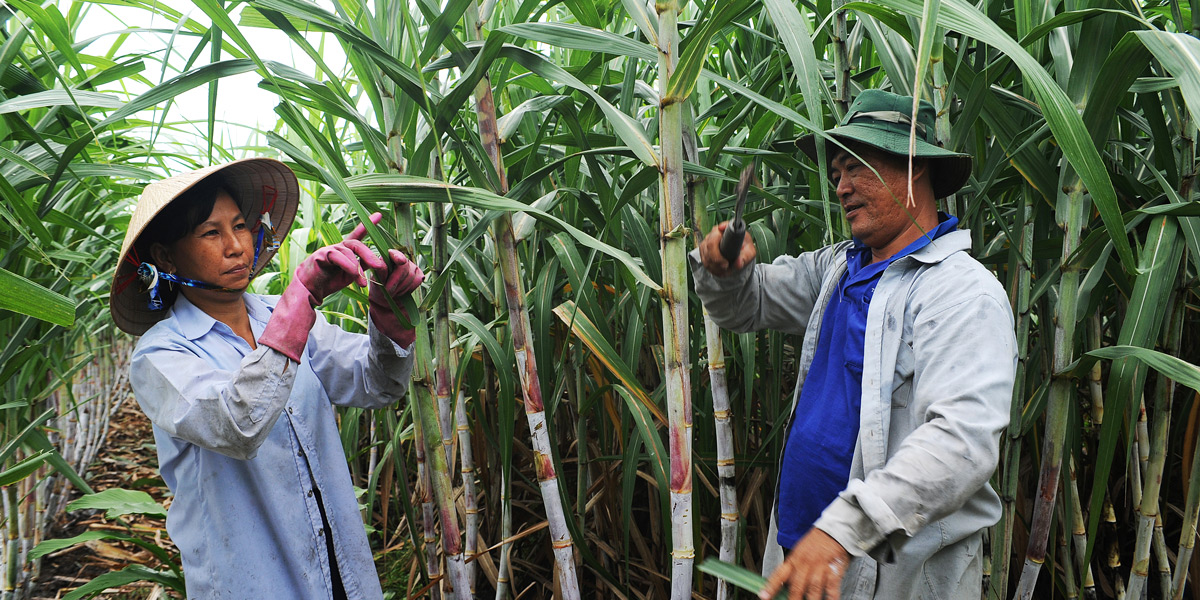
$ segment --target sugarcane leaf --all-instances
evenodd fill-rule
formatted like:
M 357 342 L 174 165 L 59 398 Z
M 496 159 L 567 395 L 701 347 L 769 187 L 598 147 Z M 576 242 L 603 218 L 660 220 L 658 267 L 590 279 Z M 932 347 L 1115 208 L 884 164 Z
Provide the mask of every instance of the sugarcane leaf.
M 551 214 L 507 197 L 497 195 L 486 190 L 455 185 L 424 178 L 402 175 L 372 173 L 346 178 L 346 193 L 353 196 L 355 202 L 391 202 L 398 198 L 410 203 L 441 202 L 453 202 L 484 210 L 506 212 L 523 212 L 536 218 L 541 222 L 566 232 L 582 245 L 601 252 L 617 260 L 641 283 L 655 290 L 661 289 L 659 285 L 648 277 L 636 260 L 626 252 L 598 240 L 582 230 Z M 333 196 L 323 195 L 318 199 L 322 202 L 333 202 Z
M 158 583 L 178 591 L 182 591 L 186 588 L 183 579 L 178 575 L 169 571 L 161 571 L 152 569 L 143 565 L 134 564 L 117 571 L 106 573 L 97 577 L 91 581 L 63 596 L 63 600 L 79 600 L 94 597 L 102 593 L 107 589 L 141 581 L 148 581 Z
M 76 304 L 64 296 L 7 270 L 0 269 L 0 310 L 7 310 L 65 327 L 73 326 L 75 320 Z
M 90 541 L 107 540 L 132 541 L 132 536 L 112 531 L 89 530 L 70 538 L 52 539 L 42 541 L 30 551 L 29 556 L 30 560 L 35 560 L 57 551 Z
M 14 484 L 28 476 L 37 470 L 49 458 L 49 453 L 44 451 L 35 454 L 27 458 L 7 469 L 0 471 L 0 486 L 6 486 Z
M 1200 392 L 1200 367 L 1171 355 L 1144 347 L 1123 345 L 1118 345 L 1096 349 L 1088 352 L 1071 367 L 1070 371 L 1082 377 L 1090 370 L 1096 359 L 1114 360 L 1131 359 L 1146 365 L 1175 382 Z M 1090 361 L 1087 357 L 1093 357 Z
M 627 114 L 614 107 L 590 86 L 584 83 L 545 57 L 527 49 L 507 45 L 500 50 L 500 55 L 549 80 L 560 82 L 588 96 L 608 118 L 607 124 L 622 141 L 647 165 L 658 165 L 660 160 L 654 146 L 650 142 L 641 126 Z
M 462 312 L 450 313 L 449 318 L 454 322 L 466 328 L 487 350 L 494 364 L 498 366 L 495 372 L 500 384 L 500 398 L 514 398 L 514 382 L 510 366 L 515 362 L 512 352 L 505 349 L 497 340 L 491 329 L 483 323 L 473 314 Z
M 1021 46 L 1029 46 L 1054 30 L 1059 28 L 1077 24 L 1093 18 L 1105 15 L 1111 15 L 1127 18 L 1148 29 L 1154 29 L 1153 25 L 1140 18 L 1132 12 L 1119 10 L 1100 8 L 1090 8 L 1079 10 L 1067 11 L 1060 13 L 1032 28 L 1023 36 L 1019 42 Z M 1035 7 L 1038 3 L 1030 3 Z
M 680 42 L 680 57 L 668 85 L 666 97 L 674 99 L 685 99 L 691 97 L 702 69 L 712 50 L 711 41 L 716 34 L 748 11 L 757 9 L 755 0 L 717 0 L 706 5 L 706 9 L 714 9 L 698 18 L 699 26 Z
M 1190 35 L 1155 30 L 1133 32 L 1177 81 L 1194 123 L 1200 115 L 1200 41 Z
M 0 160 L 11 161 L 20 165 L 42 179 L 49 179 L 48 174 L 42 169 L 22 156 L 13 152 L 6 148 L 0 146 Z
M 625 36 L 577 24 L 556 22 L 528 22 L 511 24 L 496 29 L 508 34 L 534 41 L 564 48 L 632 57 L 648 61 L 657 61 L 657 52 L 652 46 Z
M 261 10 L 275 11 L 287 17 L 301 20 L 308 24 L 309 28 L 336 34 L 339 41 L 367 57 L 372 61 L 420 107 L 425 108 L 426 91 L 416 70 L 400 61 L 390 52 L 383 48 L 351 23 L 305 0 L 255 0 L 249 4 Z M 429 97 L 436 104 L 442 98 L 433 90 L 428 90 Z
M 808 117 L 814 124 L 822 121 L 822 90 L 826 89 L 821 74 L 822 70 L 812 43 L 812 28 L 808 19 L 801 14 L 796 4 L 783 0 L 763 0 L 766 9 L 774 23 L 778 35 L 782 40 L 793 65 L 793 71 L 800 82 Z M 814 136 L 819 180 L 824 182 L 828 177 L 828 164 L 823 136 Z M 818 190 L 826 206 L 829 201 L 829 186 L 819 185 Z
M 0 196 L 8 202 L 4 205 L 0 205 L 0 214 L 15 229 L 32 244 L 36 245 L 25 230 L 26 226 L 35 235 L 42 246 L 48 247 L 53 245 L 54 240 L 40 218 L 29 204 L 27 199 L 17 192 L 6 180 L 0 179 Z
M 84 107 L 92 107 L 110 109 L 119 109 L 126 103 L 113 94 L 96 92 L 78 91 L 69 92 L 65 90 L 55 89 L 15 97 L 0 103 L 0 114 L 7 114 L 21 111 L 59 106 Z
M 137 514 L 163 518 L 167 517 L 167 511 L 146 492 L 116 488 L 111 488 L 103 491 L 86 495 L 68 504 L 67 511 L 89 509 L 104 510 L 106 519 L 113 519 L 130 514 Z
M 633 372 L 616 351 L 603 333 L 587 317 L 577 310 L 573 301 L 567 301 L 554 308 L 554 312 L 562 322 L 570 327 L 572 331 L 617 378 L 659 424 L 666 425 L 666 417 L 644 389 Z
M 708 558 L 696 567 L 700 571 L 721 579 L 749 592 L 756 594 L 768 583 L 766 578 L 743 567 L 713 558 Z M 775 595 L 775 600 L 784 600 L 787 596 L 786 591 L 781 591 Z
M 636 24 L 639 30 L 647 39 L 648 43 L 652 46 L 657 46 L 658 40 L 658 35 L 657 28 L 653 25 L 658 21 L 648 12 L 649 3 L 637 0 L 621 0 L 622 5 Z

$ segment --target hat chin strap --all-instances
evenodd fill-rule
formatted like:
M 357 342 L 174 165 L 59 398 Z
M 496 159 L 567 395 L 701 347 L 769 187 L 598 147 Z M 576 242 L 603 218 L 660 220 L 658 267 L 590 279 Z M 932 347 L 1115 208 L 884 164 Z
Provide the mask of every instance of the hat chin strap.
M 199 289 L 212 290 L 230 293 L 243 293 L 244 289 L 229 288 L 160 271 L 154 264 L 145 262 L 138 265 L 137 276 L 147 287 L 150 298 L 148 306 L 151 310 L 161 310 L 164 306 L 160 287 L 163 281 L 175 283 L 185 286 Z
M 147 287 L 150 298 L 148 304 L 148 308 L 155 311 L 162 310 L 164 304 L 160 287 L 164 281 L 198 289 L 211 290 L 230 293 L 244 293 L 244 289 L 230 288 L 161 271 L 153 263 L 141 262 L 137 266 L 136 275 Z M 280 244 L 276 239 L 274 228 L 271 222 L 269 212 L 262 212 L 255 244 L 254 258 L 250 271 L 253 275 L 264 247 L 269 251 L 277 250 Z

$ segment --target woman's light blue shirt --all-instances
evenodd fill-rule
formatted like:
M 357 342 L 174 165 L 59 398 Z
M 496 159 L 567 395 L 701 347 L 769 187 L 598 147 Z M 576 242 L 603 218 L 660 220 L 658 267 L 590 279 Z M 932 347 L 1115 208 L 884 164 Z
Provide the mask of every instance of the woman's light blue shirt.
M 300 364 L 261 344 L 253 351 L 248 343 L 180 295 L 165 318 L 139 339 L 131 363 L 131 382 L 137 401 L 152 421 L 162 476 L 174 494 L 167 521 L 168 532 L 182 553 L 189 598 L 254 598 L 331 599 L 332 582 L 318 495 L 326 510 L 343 585 L 349 599 L 383 597 L 343 452 L 332 404 L 376 408 L 394 404 L 403 397 L 411 376 L 412 358 L 371 326 L 371 335 L 351 334 L 319 317 L 311 332 Z M 244 294 L 255 340 L 261 335 L 278 298 Z

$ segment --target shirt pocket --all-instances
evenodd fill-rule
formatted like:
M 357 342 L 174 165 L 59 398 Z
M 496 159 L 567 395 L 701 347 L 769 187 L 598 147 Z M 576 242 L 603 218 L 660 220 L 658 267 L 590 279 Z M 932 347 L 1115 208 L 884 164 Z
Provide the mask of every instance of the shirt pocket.
M 893 408 L 907 408 L 911 401 L 913 378 L 915 362 L 915 356 L 911 339 L 902 339 L 899 344 L 891 389 L 891 404 Z

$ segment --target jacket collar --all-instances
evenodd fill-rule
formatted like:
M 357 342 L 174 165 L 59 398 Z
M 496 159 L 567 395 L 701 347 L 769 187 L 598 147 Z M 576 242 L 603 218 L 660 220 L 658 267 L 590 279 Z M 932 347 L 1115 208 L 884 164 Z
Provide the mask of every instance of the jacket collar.
M 922 248 L 904 257 L 909 258 L 927 264 L 934 264 L 944 260 L 956 252 L 969 250 L 971 246 L 971 239 L 969 230 L 959 229 L 936 238 Z

